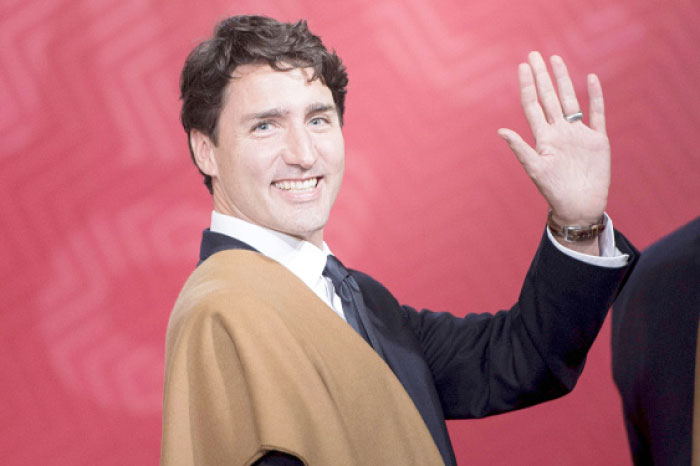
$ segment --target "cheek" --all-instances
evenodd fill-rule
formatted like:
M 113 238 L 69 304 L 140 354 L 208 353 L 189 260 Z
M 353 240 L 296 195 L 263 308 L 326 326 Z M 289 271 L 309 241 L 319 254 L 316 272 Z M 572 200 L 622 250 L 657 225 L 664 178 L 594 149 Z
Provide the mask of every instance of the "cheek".
M 345 163 L 344 165 L 345 160 L 344 155 L 344 151 L 341 151 L 336 162 L 337 169 L 339 174 L 342 175 L 344 171 Z
M 344 151 L 344 145 L 341 145 L 338 149 L 336 153 L 335 164 L 334 164 L 338 173 L 342 175 L 344 171 L 345 156 Z
M 334 172 L 342 173 L 344 168 L 344 159 L 345 155 L 344 150 L 344 141 L 341 132 L 339 135 L 326 140 L 323 148 L 326 156 L 326 160 L 329 168 Z
M 230 172 L 237 180 L 242 185 L 250 186 L 253 185 L 257 186 L 269 184 L 272 176 L 274 157 L 271 157 L 272 150 L 268 147 L 262 147 L 260 144 L 247 146 L 237 153 L 235 158 L 231 160 Z

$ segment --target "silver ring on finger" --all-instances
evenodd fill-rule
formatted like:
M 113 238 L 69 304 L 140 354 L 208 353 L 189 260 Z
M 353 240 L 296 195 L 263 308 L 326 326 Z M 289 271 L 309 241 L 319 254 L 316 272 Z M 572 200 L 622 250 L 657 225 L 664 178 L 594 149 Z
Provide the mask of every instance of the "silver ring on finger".
M 570 123 L 575 123 L 573 122 L 579 121 L 583 119 L 583 113 L 580 111 L 575 113 L 567 115 L 565 114 L 563 115 L 566 121 Z

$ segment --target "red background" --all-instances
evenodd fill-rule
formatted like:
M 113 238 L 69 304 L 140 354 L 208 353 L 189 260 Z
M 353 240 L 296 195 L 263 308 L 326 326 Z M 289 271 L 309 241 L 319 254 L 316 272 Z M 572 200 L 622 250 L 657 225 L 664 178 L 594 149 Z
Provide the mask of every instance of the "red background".
M 0 6 L 0 208 L 2 232 L 0 247 L 0 457 L 5 465 L 155 465 L 159 454 L 164 335 L 170 309 L 183 282 L 195 264 L 200 233 L 209 221 L 211 201 L 190 161 L 178 116 L 178 74 L 185 56 L 197 41 L 208 36 L 215 21 L 233 13 L 264 13 L 287 21 L 307 17 L 313 30 L 343 57 L 351 73 L 346 118 L 347 176 L 327 231 L 327 241 L 344 262 L 382 280 L 405 303 L 461 313 L 492 311 L 511 305 L 543 229 L 546 206 L 495 129 L 504 126 L 528 133 L 518 100 L 516 67 L 532 49 L 563 55 L 584 104 L 586 72 L 597 72 L 603 83 L 613 155 L 613 182 L 608 210 L 616 225 L 641 248 L 698 214 L 700 202 L 698 131 L 700 127 L 700 5 L 697 1 L 607 0 L 453 0 L 240 1 L 72 0 L 46 1 L 4 0 Z M 583 377 L 572 395 L 539 407 L 489 419 L 449 423 L 459 462 L 472 465 L 630 465 L 619 403 L 610 375 L 609 327 L 607 323 L 590 355 Z

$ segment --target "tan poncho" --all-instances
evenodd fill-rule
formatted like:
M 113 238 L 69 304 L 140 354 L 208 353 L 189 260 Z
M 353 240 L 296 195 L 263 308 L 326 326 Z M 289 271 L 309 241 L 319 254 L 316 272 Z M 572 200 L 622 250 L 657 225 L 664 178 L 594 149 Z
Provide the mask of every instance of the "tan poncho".
M 166 466 L 187 465 L 250 465 L 270 449 L 290 453 L 310 466 L 375 465 L 443 465 L 440 454 L 420 415 L 402 385 L 382 359 L 355 332 L 296 277 L 281 265 L 257 253 L 243 250 L 229 250 L 214 254 L 196 269 L 186 283 L 174 307 L 167 332 L 162 451 L 161 464 Z

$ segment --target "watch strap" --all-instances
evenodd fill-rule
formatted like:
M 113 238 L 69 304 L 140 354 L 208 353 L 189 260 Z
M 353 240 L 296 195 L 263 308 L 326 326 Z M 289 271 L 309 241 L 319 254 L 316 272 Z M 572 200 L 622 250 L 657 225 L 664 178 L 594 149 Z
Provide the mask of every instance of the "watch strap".
M 595 238 L 605 229 L 604 216 L 595 224 L 580 226 L 582 225 L 560 225 L 555 222 L 552 217 L 552 212 L 550 208 L 547 219 L 547 225 L 550 229 L 553 235 L 560 237 L 569 242 L 587 241 Z

